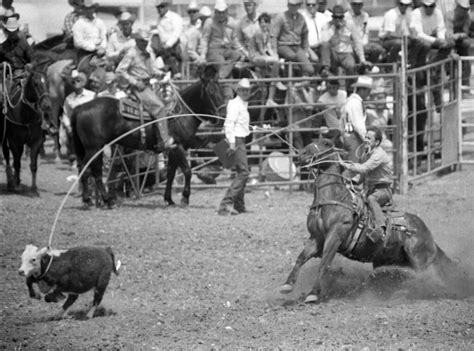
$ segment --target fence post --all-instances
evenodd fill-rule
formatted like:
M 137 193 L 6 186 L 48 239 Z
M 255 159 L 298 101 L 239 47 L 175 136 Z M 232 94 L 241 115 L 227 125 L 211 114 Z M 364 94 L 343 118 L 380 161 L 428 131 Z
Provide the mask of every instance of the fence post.
M 400 192 L 402 195 L 408 193 L 408 106 L 407 67 L 407 36 L 402 36 L 401 61 L 401 65 L 399 73 L 400 89 L 400 116 L 401 120 L 400 127 L 401 125 L 400 137 L 401 135 L 400 150 L 401 169 L 400 178 Z

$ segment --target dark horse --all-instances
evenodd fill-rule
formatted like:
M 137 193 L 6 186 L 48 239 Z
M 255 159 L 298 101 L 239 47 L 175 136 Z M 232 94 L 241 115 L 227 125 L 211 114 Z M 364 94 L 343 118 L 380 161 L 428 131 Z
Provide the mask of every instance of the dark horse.
M 9 89 L 5 89 L 3 99 L 3 105 L 0 122 L 0 136 L 2 144 L 3 154 L 6 161 L 7 189 L 17 191 L 21 190 L 20 179 L 21 158 L 24 150 L 24 144 L 30 148 L 30 169 L 32 177 L 31 191 L 37 195 L 36 175 L 38 166 L 37 161 L 39 152 L 44 141 L 44 133 L 41 127 L 43 113 L 49 113 L 51 107 L 45 75 L 41 68 L 38 64 L 30 72 L 26 72 L 24 77 L 13 77 L 12 82 L 18 81 L 22 83 L 17 85 L 13 83 Z M 10 150 L 13 156 L 13 162 L 14 174 L 10 165 Z
M 167 182 L 164 198 L 168 205 L 174 205 L 171 194 L 172 185 L 178 166 L 184 175 L 185 181 L 181 202 L 184 206 L 189 204 L 191 173 L 185 150 L 195 145 L 197 139 L 195 134 L 203 121 L 208 120 L 216 121 L 204 115 L 217 115 L 221 107 L 224 107 L 224 98 L 217 81 L 217 70 L 212 66 L 208 66 L 203 71 L 200 80 L 184 89 L 180 94 L 178 105 L 180 112 L 173 113 L 192 114 L 170 119 L 169 124 L 170 131 L 179 147 L 169 151 L 168 156 Z M 139 122 L 124 119 L 119 110 L 119 101 L 113 98 L 101 97 L 79 106 L 74 110 L 71 120 L 75 150 L 77 156 L 80 169 L 90 160 L 92 156 L 106 144 L 125 133 L 139 126 Z M 91 163 L 82 178 L 83 192 L 82 194 L 84 205 L 89 207 L 91 200 L 87 180 L 91 173 L 95 181 L 98 189 L 105 203 L 110 206 L 114 203 L 112 198 L 105 188 L 102 179 L 102 154 Z M 119 140 L 118 144 L 134 149 L 141 149 L 141 134 L 139 130 Z M 146 141 L 145 145 L 146 149 L 155 151 L 156 139 L 156 134 L 153 130 L 154 126 L 149 126 L 145 128 Z
M 369 216 L 360 195 L 355 197 L 359 199 L 357 207 L 353 205 L 353 197 L 347 185 L 346 179 L 343 175 L 343 168 L 339 162 L 341 149 L 344 145 L 338 134 L 334 139 L 324 138 L 315 144 L 311 144 L 305 147 L 300 157 L 300 163 L 312 166 L 316 174 L 314 197 L 307 219 L 307 226 L 310 236 L 305 243 L 304 249 L 299 255 L 293 268 L 281 290 L 284 294 L 291 292 L 296 281 L 301 267 L 311 258 L 321 258 L 316 282 L 304 302 L 319 302 L 327 298 L 326 281 L 329 268 L 335 256 L 338 252 L 351 259 L 362 262 L 372 262 L 374 269 L 384 266 L 392 266 L 407 267 L 415 271 L 425 270 L 432 264 L 443 279 L 449 278 L 450 268 L 454 268 L 453 263 L 439 247 L 425 223 L 416 215 L 408 213 L 403 213 L 396 218 L 392 217 L 387 230 L 386 236 L 383 240 L 373 241 L 367 236 L 367 221 L 361 218 Z

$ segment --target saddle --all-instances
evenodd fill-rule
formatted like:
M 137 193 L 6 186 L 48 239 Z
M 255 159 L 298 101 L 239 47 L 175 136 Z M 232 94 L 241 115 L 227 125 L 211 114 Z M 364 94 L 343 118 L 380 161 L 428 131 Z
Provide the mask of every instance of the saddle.
M 398 235 L 410 236 L 414 233 L 414 229 L 409 228 L 405 216 L 405 212 L 399 210 L 394 207 L 391 202 L 381 208 L 385 215 L 386 230 L 383 238 L 376 238 L 371 235 L 375 226 L 374 215 L 364 197 L 352 187 L 348 187 L 352 197 L 352 204 L 354 212 L 357 217 L 357 222 L 343 246 L 345 248 L 343 253 L 348 257 L 352 257 L 351 253 L 359 243 L 369 240 L 375 245 L 382 243 L 382 247 L 389 245 L 392 241 L 397 242 L 401 242 L 397 238 Z M 372 257 L 366 257 L 364 262 L 371 262 Z
M 134 121 L 138 121 L 143 124 L 152 120 L 152 117 L 149 112 L 144 109 L 142 104 L 138 98 L 133 94 L 128 94 L 126 98 L 120 99 L 119 110 L 122 116 L 126 119 Z

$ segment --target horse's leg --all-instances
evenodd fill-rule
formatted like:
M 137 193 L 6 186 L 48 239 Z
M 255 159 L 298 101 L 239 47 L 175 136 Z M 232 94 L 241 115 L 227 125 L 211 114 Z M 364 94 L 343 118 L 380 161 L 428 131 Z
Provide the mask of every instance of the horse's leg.
M 30 154 L 30 170 L 32 179 L 31 182 L 31 192 L 35 195 L 39 196 L 39 194 L 37 190 L 37 186 L 36 182 L 38 165 L 38 158 L 40 150 L 43 144 L 44 138 L 45 137 L 41 137 L 35 144 L 31 145 Z
M 167 179 L 165 192 L 164 196 L 164 200 L 168 206 L 176 205 L 172 199 L 172 186 L 176 173 L 178 167 L 179 159 L 179 154 L 177 153 L 177 149 L 173 150 L 170 150 L 168 156 Z
M 2 147 L 3 155 L 5 160 L 6 170 L 5 168 L 7 180 L 7 190 L 9 191 L 13 191 L 14 187 L 13 173 L 12 170 L 10 163 L 10 150 L 8 146 L 8 142 L 5 140 Z
M 340 230 L 339 226 L 331 228 L 326 238 L 324 246 L 320 264 L 318 270 L 318 275 L 317 280 L 312 289 L 305 299 L 305 303 L 312 303 L 319 302 L 324 295 L 321 294 L 329 268 L 342 242 L 339 234 Z
M 92 176 L 94 179 L 96 187 L 96 190 L 100 195 L 105 204 L 107 204 L 110 209 L 114 205 L 107 191 L 103 182 L 102 176 L 103 166 L 103 153 L 100 153 L 94 161 L 90 165 Z
M 24 146 L 23 143 L 19 143 L 13 147 L 11 147 L 11 149 L 13 156 L 13 164 L 14 174 L 13 178 L 14 184 L 14 190 L 16 191 L 20 191 L 21 189 L 21 181 L 20 177 L 21 169 L 21 158 L 24 150 Z
M 311 237 L 306 241 L 303 249 L 299 255 L 285 283 L 282 287 L 280 291 L 283 293 L 289 293 L 293 290 L 294 284 L 295 284 L 301 268 L 310 258 L 314 257 L 318 257 L 318 248 L 317 241 Z
M 189 206 L 189 200 L 191 188 L 191 180 L 192 174 L 191 169 L 184 150 L 181 145 L 176 149 L 177 156 L 177 160 L 179 167 L 183 173 L 184 179 L 184 186 L 182 194 L 181 205 L 184 206 Z

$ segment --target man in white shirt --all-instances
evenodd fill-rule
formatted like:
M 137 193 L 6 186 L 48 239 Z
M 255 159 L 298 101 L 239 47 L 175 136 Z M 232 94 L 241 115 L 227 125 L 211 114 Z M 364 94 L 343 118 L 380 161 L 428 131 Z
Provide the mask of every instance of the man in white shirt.
M 314 63 L 330 62 L 330 56 L 328 50 L 321 50 L 324 36 L 323 31 L 332 18 L 321 12 L 317 11 L 317 0 L 306 0 L 306 9 L 300 11 L 305 19 L 308 30 L 308 45 L 309 43 L 308 53 L 310 61 Z M 323 72 L 323 75 L 327 75 L 329 72 Z
M 385 13 L 383 20 L 382 27 L 379 32 L 379 37 L 385 50 L 387 51 L 387 62 L 392 63 L 398 60 L 400 51 L 402 46 L 402 36 L 411 37 L 409 26 L 412 9 L 411 8 L 412 0 L 399 0 L 398 6 L 391 9 Z
M 157 26 L 153 33 L 151 45 L 157 56 L 161 56 L 166 64 L 170 66 L 173 75 L 180 75 L 181 71 L 181 61 L 182 63 L 180 40 L 183 30 L 183 20 L 181 16 L 175 12 L 169 10 L 169 5 L 171 4 L 171 0 L 156 0 L 156 6 L 158 13 Z
M 323 115 L 324 117 L 325 123 L 321 123 L 319 127 L 325 124 L 329 129 L 335 129 L 342 130 L 341 109 L 344 105 L 347 99 L 347 92 L 340 88 L 340 82 L 336 79 L 332 79 L 327 81 L 327 91 L 325 92 L 319 97 L 318 102 L 324 105 L 319 108 L 322 110 L 326 110 Z
M 135 45 L 135 41 L 132 35 L 133 26 L 135 18 L 130 12 L 124 12 L 119 15 L 118 21 L 118 31 L 113 32 L 110 36 L 107 45 L 106 52 L 106 56 L 108 60 L 113 62 L 115 67 L 119 63 L 127 51 L 127 50 Z
M 99 56 L 104 56 L 107 44 L 107 29 L 103 21 L 96 16 L 96 12 L 98 7 L 98 3 L 94 3 L 85 0 L 81 15 L 74 24 L 72 28 L 74 44 L 75 48 L 78 49 L 78 63 L 83 56 L 90 54 L 96 54 Z
M 224 125 L 225 135 L 229 143 L 229 148 L 232 153 L 236 175 L 226 192 L 220 204 L 218 211 L 219 215 L 237 214 L 247 212 L 244 201 L 245 189 L 249 176 L 249 170 L 245 143 L 245 139 L 250 133 L 249 125 L 250 119 L 248 108 L 248 101 L 250 96 L 251 86 L 248 79 L 244 78 L 238 82 L 236 89 L 237 97 L 228 101 L 226 119 Z
M 436 6 L 436 0 L 422 0 L 423 5 L 413 10 L 410 21 L 410 30 L 413 36 L 412 40 L 410 41 L 408 53 L 408 62 L 414 67 L 419 67 L 426 64 L 428 52 L 432 49 L 438 50 L 438 51 L 433 61 L 437 61 L 447 57 L 451 49 L 446 39 L 446 30 L 444 18 L 442 12 Z

